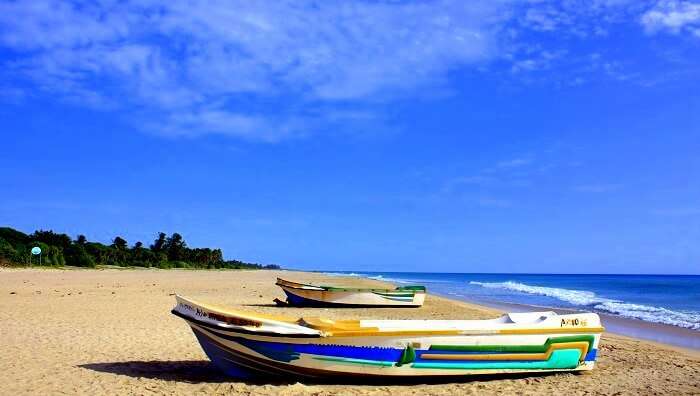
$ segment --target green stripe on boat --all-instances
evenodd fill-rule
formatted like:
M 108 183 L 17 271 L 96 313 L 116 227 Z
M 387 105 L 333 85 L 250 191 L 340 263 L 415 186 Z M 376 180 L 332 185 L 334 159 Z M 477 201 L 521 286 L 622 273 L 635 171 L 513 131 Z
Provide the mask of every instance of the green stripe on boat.
M 405 286 L 397 287 L 396 290 L 405 290 L 420 291 L 424 291 L 426 290 L 426 286 L 412 285 L 410 286 Z
M 590 335 L 577 335 L 575 336 L 553 337 L 548 339 L 544 344 L 538 345 L 431 345 L 428 350 L 441 351 L 463 351 L 486 352 L 512 352 L 535 353 L 539 353 L 546 352 L 552 343 L 577 342 L 581 341 L 589 343 L 589 350 L 593 349 L 594 336 Z
M 397 293 L 389 292 L 371 292 L 374 294 L 383 296 L 400 297 L 412 298 L 416 294 L 414 293 L 409 293 L 401 292 Z
M 331 286 L 313 286 L 324 289 L 328 291 L 335 291 L 358 292 L 362 292 L 385 293 L 395 293 L 399 294 L 412 295 L 419 291 L 425 291 L 425 287 L 421 290 L 399 289 L 401 288 L 393 289 L 380 289 L 358 288 L 335 287 Z

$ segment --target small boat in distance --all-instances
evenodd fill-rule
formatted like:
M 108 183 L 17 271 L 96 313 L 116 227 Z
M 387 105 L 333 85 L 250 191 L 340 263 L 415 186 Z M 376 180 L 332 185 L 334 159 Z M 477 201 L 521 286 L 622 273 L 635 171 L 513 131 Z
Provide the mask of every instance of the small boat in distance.
M 321 318 L 293 318 L 230 310 L 200 303 L 176 295 L 177 304 L 171 312 L 189 324 L 204 351 L 215 365 L 225 373 L 233 377 L 292 378 L 340 378 L 346 382 L 353 379 L 388 378 L 462 377 L 472 375 L 514 373 L 542 373 L 554 371 L 580 371 L 593 369 L 602 330 L 599 316 L 593 312 L 562 315 L 551 312 L 511 313 L 492 320 L 333 320 Z
M 340 306 L 347 307 L 419 307 L 423 305 L 425 298 L 426 290 L 425 286 L 403 286 L 391 289 L 373 288 L 360 288 L 325 286 L 318 286 L 293 282 L 278 278 L 275 285 L 281 286 L 287 297 L 286 303 L 276 299 L 275 302 L 281 305 L 286 305 L 302 307 Z

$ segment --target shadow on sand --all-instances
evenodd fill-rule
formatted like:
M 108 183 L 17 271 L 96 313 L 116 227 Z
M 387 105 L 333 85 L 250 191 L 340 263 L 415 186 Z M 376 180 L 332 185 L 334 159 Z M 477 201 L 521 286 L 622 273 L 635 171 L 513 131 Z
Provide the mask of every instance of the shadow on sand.
M 286 385 L 300 382 L 298 378 L 263 377 L 240 379 L 227 376 L 220 372 L 211 362 L 203 360 L 201 361 L 136 361 L 82 364 L 78 367 L 100 372 L 129 376 L 135 378 L 144 378 L 171 381 L 194 383 L 205 383 L 241 382 L 253 385 Z M 360 379 L 351 377 L 319 380 L 320 379 L 300 379 L 306 385 L 320 384 L 393 385 L 402 385 L 407 386 L 421 384 L 439 384 L 461 382 L 486 381 L 492 381 L 533 377 L 544 377 L 552 375 L 568 375 L 563 373 L 544 373 L 534 374 L 521 373 L 517 374 L 479 375 L 446 378 L 442 377 L 405 378 L 401 379 L 388 377 Z
M 91 363 L 79 365 L 79 367 L 95 371 L 123 375 L 136 378 L 145 378 L 172 381 L 178 381 L 195 383 L 204 382 L 228 382 L 232 379 L 226 376 L 218 370 L 211 362 L 203 360 L 199 361 L 134 361 L 99 363 Z

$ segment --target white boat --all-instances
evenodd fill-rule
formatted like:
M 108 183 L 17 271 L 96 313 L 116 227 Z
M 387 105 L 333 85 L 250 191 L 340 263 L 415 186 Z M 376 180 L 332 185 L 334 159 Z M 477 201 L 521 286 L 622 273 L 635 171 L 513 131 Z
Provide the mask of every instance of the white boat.
M 423 286 L 403 286 L 390 289 L 384 288 L 359 288 L 336 286 L 319 286 L 294 282 L 278 278 L 276 284 L 282 288 L 287 297 L 286 304 L 294 306 L 305 307 L 337 306 L 354 307 L 418 307 L 423 305 L 427 289 Z
M 551 312 L 512 313 L 490 320 L 332 320 L 320 318 L 293 318 L 238 311 L 201 303 L 177 295 L 177 305 L 171 312 L 185 320 L 190 326 L 205 352 L 216 366 L 229 375 L 239 377 L 261 376 L 315 378 L 339 377 L 343 378 L 396 377 L 456 377 L 480 374 L 517 373 L 542 373 L 554 371 L 580 371 L 593 369 L 603 327 L 597 314 L 587 313 L 561 315 Z

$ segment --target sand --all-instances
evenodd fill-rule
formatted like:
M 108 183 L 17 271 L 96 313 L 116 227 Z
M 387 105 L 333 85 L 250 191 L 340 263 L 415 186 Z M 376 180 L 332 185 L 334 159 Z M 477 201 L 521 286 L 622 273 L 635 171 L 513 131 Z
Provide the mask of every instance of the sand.
M 314 395 L 344 394 L 359 395 L 402 395 L 537 394 L 588 395 L 607 394 L 700 394 L 700 358 L 699 353 L 605 333 L 600 347 L 598 363 L 594 371 L 578 374 L 564 373 L 542 376 L 498 377 L 443 383 L 400 385 L 392 384 L 318 384 L 292 381 L 288 383 L 244 382 L 223 376 L 211 365 L 184 321 L 170 314 L 175 293 L 222 305 L 239 306 L 246 309 L 297 316 L 325 316 L 333 318 L 440 318 L 449 319 L 490 318 L 499 314 L 496 310 L 429 295 L 424 307 L 416 309 L 314 309 L 278 308 L 271 305 L 273 297 L 283 298 L 282 291 L 273 284 L 277 275 L 300 281 L 338 283 L 341 279 L 310 273 L 271 271 L 84 270 L 0 269 L 0 372 L 3 378 L 0 394 L 179 394 Z M 344 284 L 364 285 L 380 283 L 364 279 L 342 278 Z

